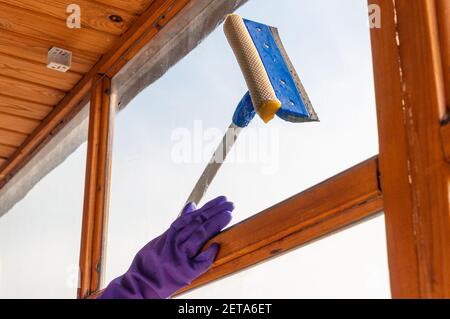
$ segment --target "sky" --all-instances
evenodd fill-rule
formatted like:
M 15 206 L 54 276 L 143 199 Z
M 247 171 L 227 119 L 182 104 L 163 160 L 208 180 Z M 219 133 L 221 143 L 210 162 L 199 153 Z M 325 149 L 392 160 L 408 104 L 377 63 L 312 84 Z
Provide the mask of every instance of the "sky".
M 320 118 L 320 123 L 291 124 L 276 118 L 267 125 L 256 118 L 239 138 L 234 149 L 206 194 L 205 201 L 224 194 L 234 202 L 233 225 L 265 209 L 377 154 L 378 150 L 375 107 L 366 0 L 289 0 L 271 1 L 251 0 L 236 12 L 244 17 L 278 27 L 282 40 Z M 247 90 L 240 70 L 220 26 L 192 52 L 131 102 L 117 117 L 114 144 L 106 278 L 108 282 L 126 271 L 135 253 L 146 243 L 163 232 L 177 216 L 222 134 L 230 122 L 235 107 Z M 41 181 L 28 195 L 0 220 L 0 297 L 75 297 L 83 191 L 86 146 L 84 144 L 62 164 Z M 224 279 L 180 297 L 182 298 L 389 298 L 389 291 L 384 222 L 381 216 Z

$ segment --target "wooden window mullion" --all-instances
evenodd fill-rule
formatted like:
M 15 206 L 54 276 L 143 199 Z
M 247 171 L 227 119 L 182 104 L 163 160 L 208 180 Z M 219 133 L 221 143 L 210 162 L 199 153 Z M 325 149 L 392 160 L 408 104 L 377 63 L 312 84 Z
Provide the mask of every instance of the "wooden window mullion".
M 86 171 L 81 244 L 80 251 L 80 280 L 78 294 L 78 298 L 84 298 L 100 289 L 104 278 L 104 262 L 105 256 L 109 198 L 111 163 L 112 125 L 114 113 L 110 101 L 111 80 L 107 77 L 98 75 L 93 83 L 91 95 Z

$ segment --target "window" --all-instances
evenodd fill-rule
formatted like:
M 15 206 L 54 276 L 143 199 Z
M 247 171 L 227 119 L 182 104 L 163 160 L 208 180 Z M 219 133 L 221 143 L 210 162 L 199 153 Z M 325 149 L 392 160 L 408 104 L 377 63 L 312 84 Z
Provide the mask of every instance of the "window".
M 78 284 L 78 266 L 82 212 L 86 151 L 85 142 L 59 166 L 45 177 L 19 202 L 7 213 L 0 218 L 0 298 L 75 298 Z
M 283 255 L 192 291 L 178 297 L 190 299 L 205 298 L 288 298 L 302 299 L 307 298 L 390 298 L 388 271 L 383 216 L 379 216 L 371 220 L 342 231 L 303 247 L 298 248 Z
M 209 189 L 203 202 L 223 193 L 237 204 L 232 224 L 243 220 L 376 154 L 378 150 L 369 32 L 367 18 L 367 4 L 364 0 L 336 4 L 325 1 L 289 1 L 279 3 L 250 1 L 237 12 L 243 16 L 277 26 L 287 50 L 300 76 L 321 119 L 321 123 L 291 124 L 277 119 L 266 125 L 256 118 L 239 138 L 232 152 Z M 231 120 L 235 107 L 247 89 L 241 73 L 220 27 L 196 49 L 154 84 L 142 92 L 116 119 L 112 177 L 106 278 L 107 282 L 126 271 L 135 253 L 146 243 L 163 232 L 176 217 Z M 371 273 L 382 283 L 377 296 L 385 296 L 387 282 L 385 258 L 379 258 L 364 259 L 345 261 L 379 269 Z M 300 250 L 279 259 L 293 267 L 303 258 Z M 383 238 L 384 230 L 379 219 L 364 226 Z M 320 261 L 329 250 L 321 254 L 318 241 L 307 248 Z M 384 240 L 373 244 L 374 238 L 369 237 L 365 243 L 377 245 L 382 256 Z M 337 277 L 334 281 L 322 281 L 323 288 L 340 285 Z M 344 236 L 342 242 L 353 243 L 354 239 Z M 363 268 L 355 268 L 362 271 L 354 277 L 367 275 Z M 259 266 L 244 273 L 253 273 Z M 273 274 L 273 266 L 261 266 L 270 269 Z M 294 19 L 285 19 L 295 13 Z M 361 289 L 365 285 L 354 284 Z

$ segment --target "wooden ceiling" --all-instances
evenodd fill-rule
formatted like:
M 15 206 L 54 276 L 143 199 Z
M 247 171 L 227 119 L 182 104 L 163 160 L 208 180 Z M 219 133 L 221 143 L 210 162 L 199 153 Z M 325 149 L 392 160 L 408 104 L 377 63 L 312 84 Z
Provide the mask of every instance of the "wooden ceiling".
M 45 128 L 46 132 L 41 134 L 52 134 L 47 125 L 60 120 L 57 116 L 66 108 L 75 103 L 72 99 L 84 97 L 89 92 L 90 80 L 94 73 L 108 73 L 111 67 L 120 68 L 127 60 L 123 59 L 117 63 L 117 57 L 130 49 L 137 50 L 132 46 L 140 35 L 149 40 L 150 35 L 141 29 L 154 27 L 157 31 L 163 26 L 157 25 L 162 20 L 168 20 L 165 15 L 176 15 L 166 10 L 179 11 L 189 1 L 164 0 L 21 0 L 0 0 L 0 180 L 19 166 L 14 161 L 33 148 L 44 140 L 38 131 Z M 73 51 L 72 68 L 66 74 L 46 68 L 48 50 L 54 46 Z M 81 7 L 81 29 L 70 29 L 67 25 L 67 7 L 74 2 Z M 157 19 L 156 26 L 147 21 Z M 128 51 L 126 58 L 132 58 Z

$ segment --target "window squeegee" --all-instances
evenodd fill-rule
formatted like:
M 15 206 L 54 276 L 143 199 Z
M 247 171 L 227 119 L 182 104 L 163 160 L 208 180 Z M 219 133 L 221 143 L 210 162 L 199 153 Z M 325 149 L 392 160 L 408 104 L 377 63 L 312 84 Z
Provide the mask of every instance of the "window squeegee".
M 319 121 L 318 117 L 313 108 L 305 90 L 283 46 L 276 28 L 242 18 L 236 14 L 229 14 L 224 23 L 225 34 L 237 60 L 243 74 L 249 90 L 244 96 L 238 105 L 233 116 L 232 122 L 217 149 L 196 184 L 187 201 L 198 204 L 204 195 L 238 137 L 240 132 L 250 123 L 257 113 L 266 124 L 276 116 L 283 120 L 295 123 Z

